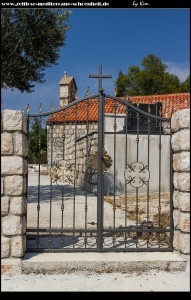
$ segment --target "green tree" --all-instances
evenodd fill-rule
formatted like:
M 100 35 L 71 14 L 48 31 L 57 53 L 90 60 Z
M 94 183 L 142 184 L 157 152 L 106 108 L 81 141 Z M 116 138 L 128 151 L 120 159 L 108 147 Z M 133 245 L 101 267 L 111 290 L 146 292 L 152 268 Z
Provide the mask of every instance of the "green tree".
M 41 164 L 46 164 L 47 162 L 47 129 L 42 127 L 42 124 L 40 118 L 34 118 L 32 121 L 32 125 L 29 134 L 29 163 L 33 163 L 35 164 L 39 163 L 39 158 Z M 40 147 L 39 144 L 39 140 L 40 142 Z
M 126 75 L 121 70 L 115 83 L 117 92 L 117 96 L 125 96 L 127 93 L 129 96 L 142 95 L 148 95 L 161 94 L 181 92 L 181 84 L 179 78 L 175 75 L 167 72 L 167 65 L 163 64 L 161 60 L 156 55 L 150 54 L 143 59 L 141 65 L 142 65 L 142 69 L 136 66 L 130 66 Z
M 48 67 L 57 64 L 57 61 L 60 56 L 60 47 L 65 44 L 66 34 L 69 27 L 65 25 L 71 12 L 60 9 L 25 9 L 2 9 L 1 12 L 1 87 L 5 89 L 9 88 L 13 89 L 16 88 L 23 92 L 33 92 L 34 82 L 44 83 L 44 70 Z
M 184 92 L 190 92 L 190 74 L 182 84 L 181 82 L 181 91 Z

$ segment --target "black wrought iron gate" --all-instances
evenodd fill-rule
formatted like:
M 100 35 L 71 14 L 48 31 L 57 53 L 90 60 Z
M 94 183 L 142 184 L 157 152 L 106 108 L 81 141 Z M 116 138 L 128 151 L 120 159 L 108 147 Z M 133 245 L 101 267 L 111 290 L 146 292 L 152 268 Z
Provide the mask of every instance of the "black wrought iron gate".
M 160 104 L 153 106 L 148 104 L 147 111 L 143 111 L 139 105 L 132 105 L 125 99 L 119 98 L 104 94 L 102 87 L 102 78 L 109 78 L 108 74 L 103 76 L 101 66 L 98 75 L 90 75 L 90 77 L 99 78 L 99 93 L 73 102 L 62 108 L 45 113 L 41 112 L 41 105 L 39 114 L 28 114 L 29 142 L 28 202 L 27 219 L 27 251 L 37 252 L 48 251 L 52 252 L 83 251 L 172 251 L 173 226 L 172 213 L 172 160 L 170 119 L 162 118 L 162 108 Z

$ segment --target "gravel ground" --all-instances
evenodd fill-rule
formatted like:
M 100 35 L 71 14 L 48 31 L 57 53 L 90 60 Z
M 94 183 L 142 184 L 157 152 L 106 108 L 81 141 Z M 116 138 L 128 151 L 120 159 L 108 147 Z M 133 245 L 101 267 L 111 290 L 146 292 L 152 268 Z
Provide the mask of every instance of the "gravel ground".
M 38 274 L 40 275 L 32 274 L 26 275 L 2 276 L 1 285 L 2 291 L 98 291 L 151 291 L 190 291 L 190 280 L 189 271 L 181 272 L 149 271 L 151 272 L 141 273 L 124 274 L 118 273 L 103 274 L 83 273 L 74 273 L 59 275 L 50 275 Z

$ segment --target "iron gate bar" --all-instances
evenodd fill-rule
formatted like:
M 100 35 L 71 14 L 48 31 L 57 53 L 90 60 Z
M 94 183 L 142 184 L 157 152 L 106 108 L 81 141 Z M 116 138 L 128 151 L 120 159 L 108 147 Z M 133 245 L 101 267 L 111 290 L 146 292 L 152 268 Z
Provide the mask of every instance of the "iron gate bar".
M 103 110 L 104 104 L 103 91 L 101 91 L 101 86 L 100 89 L 99 103 L 98 110 L 98 158 L 98 189 L 97 202 L 98 200 L 97 209 L 97 231 L 98 229 L 97 238 L 97 243 L 98 251 L 101 251 L 103 248 L 103 199 L 104 195 L 103 190 L 103 167 L 102 163 L 103 149 L 104 148 L 103 141 L 103 130 L 104 132 L 103 123 Z
M 65 228 L 63 230 L 61 229 L 51 229 L 51 232 L 69 232 L 73 233 L 73 229 L 69 229 Z M 86 229 L 88 230 L 82 229 L 77 229 L 76 227 L 75 232 L 91 232 L 89 233 L 93 232 L 97 232 L 97 229 Z M 32 228 L 28 228 L 27 231 L 28 232 L 37 232 L 37 229 Z M 42 228 L 41 230 L 40 228 L 40 232 L 49 232 L 49 229 Z
M 104 181 L 102 160 L 104 147 L 104 95 L 104 91 L 102 87 L 102 78 L 112 78 L 112 76 L 110 75 L 103 75 L 102 72 L 102 65 L 100 65 L 99 68 L 99 74 L 95 75 L 89 75 L 89 78 L 97 78 L 99 79 L 98 90 L 99 94 L 98 109 L 98 191 L 97 202 L 98 200 L 97 209 L 97 231 L 98 229 L 97 243 L 98 251 L 102 251 L 103 249 L 103 207 L 104 189 L 104 185 L 103 181 Z
M 84 101 L 94 98 L 98 98 L 99 96 L 99 94 L 92 94 L 94 95 L 84 97 L 76 100 L 68 104 L 68 105 L 61 108 L 57 109 L 53 111 L 44 112 L 40 113 L 28 113 L 27 116 L 30 117 L 41 117 L 50 116 L 50 115 L 64 111 L 73 106 L 75 106 L 75 104 L 78 104 Z
M 160 119 L 159 124 L 159 194 L 158 209 L 158 215 L 159 229 L 161 226 L 161 214 L 160 216 L 161 210 L 161 151 L 162 147 L 161 140 L 161 132 L 162 122 Z M 160 238 L 159 240 L 159 244 L 158 245 L 160 249 Z
M 120 98 L 115 97 L 108 94 L 104 94 L 105 99 L 106 98 L 109 98 L 117 101 L 133 110 L 142 114 L 143 116 L 150 117 L 150 118 L 155 120 L 155 119 L 170 123 L 171 121 L 171 119 L 169 118 L 165 118 L 153 115 L 141 110 L 135 106 L 128 102 Z M 70 103 L 66 106 L 53 111 L 49 111 L 44 113 L 31 113 L 33 114 L 28 113 L 27 116 L 30 117 L 38 117 L 49 116 L 49 115 L 64 111 L 78 103 L 78 104 L 86 100 L 88 100 L 94 98 L 99 98 L 99 94 L 93 94 L 93 95 L 81 98 Z
M 49 229 L 49 242 L 51 242 L 51 231 L 52 215 L 52 178 L 50 175 L 50 214 Z M 50 166 L 52 169 L 53 153 L 53 124 L 51 121 L 50 129 L 51 133 L 50 144 L 51 149 L 50 152 L 51 150 L 50 157 L 51 155 L 50 162 Z M 53 114 L 52 115 L 53 117 Z
M 147 168 L 149 172 L 150 164 L 150 159 L 149 161 L 150 153 L 150 121 L 151 121 L 149 116 L 147 120 L 148 124 L 148 132 L 147 136 L 148 142 L 148 149 L 147 156 L 148 154 L 147 163 Z M 149 179 L 147 182 L 147 227 L 149 224 L 149 204 L 150 206 L 149 199 Z M 149 245 L 148 237 L 149 239 L 149 237 L 147 233 L 147 248 Z
M 137 164 L 139 160 L 139 112 L 136 113 L 137 125 L 137 136 L 136 140 L 137 144 Z M 136 186 L 136 226 L 138 226 L 138 214 L 139 212 L 138 207 L 139 209 L 138 204 L 138 189 Z M 137 240 L 138 238 L 138 231 L 136 234 Z M 138 246 L 136 242 L 136 244 L 136 249 Z M 139 104 L 136 105 L 139 107 Z
M 124 168 L 126 171 L 127 167 L 127 140 L 128 124 L 128 113 L 129 108 L 127 106 L 126 108 L 126 114 L 125 123 L 126 121 L 125 126 L 125 164 Z M 125 183 L 125 195 L 124 199 L 125 203 L 125 229 L 127 226 L 127 180 L 125 176 L 124 175 Z M 127 246 L 127 235 L 125 231 L 125 249 Z
M 26 181 L 26 201 L 27 203 L 28 195 L 28 176 L 29 170 L 28 172 L 29 160 L 29 156 L 27 153 L 27 166 Z M 30 119 L 28 115 L 26 115 L 27 129 L 26 138 L 27 136 L 28 146 L 29 144 L 29 133 L 30 123 Z M 27 227 L 28 222 L 27 221 L 27 210 L 26 208 L 25 213 L 26 227 Z M 26 228 L 26 232 L 27 232 L 27 228 Z M 27 244 L 27 241 L 26 242 Z
M 88 171 L 89 163 L 89 152 L 88 148 L 89 140 L 89 103 L 90 102 L 86 101 L 86 115 L 87 119 L 86 126 L 86 153 L 85 170 L 84 174 L 85 178 L 85 188 L 86 192 L 85 193 L 85 208 L 84 206 L 85 214 L 85 248 L 87 248 L 87 223 L 88 205 L 88 175 L 89 169 Z
M 169 122 L 171 121 L 170 118 L 165 118 L 158 116 L 153 115 L 148 113 L 145 111 L 143 111 L 132 104 L 128 102 L 127 101 L 120 98 L 118 98 L 114 96 L 112 96 L 108 94 L 104 94 L 105 97 L 108 98 L 115 100 L 126 106 L 127 106 L 132 110 L 136 112 L 142 113 L 141 114 L 141 115 L 152 118 L 154 121 L 155 119 L 160 121 L 160 120 L 165 122 Z
M 80 142 L 78 141 L 82 140 L 87 137 L 87 135 L 83 135 L 85 136 L 81 136 L 80 138 L 77 138 L 76 142 Z M 93 132 L 89 133 L 89 137 L 95 134 L 98 134 L 98 131 L 91 131 Z M 135 132 L 129 131 L 128 130 L 128 135 L 132 135 L 136 133 Z M 105 134 L 109 134 L 108 135 L 110 134 L 113 135 L 113 132 L 107 132 L 109 131 L 105 132 Z M 144 135 L 145 135 L 145 133 L 139 132 L 139 136 Z M 158 136 L 160 134 L 156 133 L 152 133 L 152 135 L 154 135 Z M 116 135 L 120 135 L 122 133 L 120 132 L 116 132 Z M 165 136 L 167 136 L 171 134 L 165 133 Z M 164 133 L 161 133 L 161 137 L 163 134 Z
M 125 228 L 109 229 L 104 229 L 103 232 L 116 233 L 125 232 L 129 233 L 127 232 L 162 232 L 162 233 L 166 232 L 170 232 L 170 229 L 152 228 L 144 229 L 139 228 L 139 224 L 138 227 L 136 229 L 128 228 L 129 227 Z M 78 233 L 85 232 L 91 232 L 89 233 L 97 232 L 97 229 L 86 229 L 88 230 L 82 229 L 77 229 L 76 227 L 75 232 L 80 232 Z M 60 229 L 51 229 L 51 232 L 69 232 L 73 233 L 73 229 L 67 229 L 67 228 L 62 230 Z M 31 228 L 27 229 L 27 232 L 37 232 L 37 229 L 36 229 Z M 49 232 L 49 229 L 43 229 L 43 228 L 38 231 L 40 232 Z
M 114 168 L 114 189 L 113 206 L 113 229 L 115 229 L 115 220 L 116 204 L 116 125 L 117 127 L 116 122 L 116 114 L 117 104 L 115 101 L 114 106 L 114 125 L 113 123 L 114 133 L 114 162 L 113 166 Z M 116 238 L 117 237 L 113 236 L 113 245 L 115 245 Z
M 63 155 L 63 163 L 65 160 L 65 117 L 66 113 L 65 109 L 62 113 L 64 121 L 62 128 L 63 128 L 62 133 L 62 139 Z M 62 231 L 64 228 L 64 207 L 65 209 L 64 204 L 64 187 L 62 187 L 62 197 L 61 212 L 62 216 L 61 223 Z M 64 243 L 63 234 L 61 236 L 61 241 L 62 245 Z
M 132 109 L 132 110 L 137 112 L 137 114 L 142 113 L 140 114 L 146 117 L 150 120 L 153 119 L 157 121 L 155 122 L 159 121 L 159 124 L 160 122 L 162 127 L 162 122 L 166 122 L 170 123 L 170 119 L 166 118 L 162 118 L 160 115 L 159 117 L 146 112 L 140 110 L 139 108 L 135 107 L 129 103 L 128 104 L 129 109 L 133 108 Z M 170 238 L 171 244 L 170 248 L 172 252 L 172 235 L 173 231 L 172 226 L 173 221 L 172 212 L 173 205 L 172 200 L 172 179 L 171 177 L 170 184 Z M 105 95 L 105 96 L 127 105 L 127 104 L 128 103 L 123 100 L 109 95 Z M 172 159 L 171 157 L 170 162 L 171 166 L 170 167 L 170 171 L 172 174 Z M 136 193 L 136 201 L 138 201 L 138 190 Z M 160 129 L 160 139 L 162 134 L 162 133 Z M 161 193 L 160 189 L 159 192 L 159 198 L 161 194 Z M 160 166 L 159 170 L 161 167 L 161 160 L 159 164 Z M 159 251 L 160 249 L 160 239 L 159 241 Z M 161 232 L 161 229 L 159 229 L 159 232 Z M 138 221 L 139 220 L 136 220 L 136 224 Z M 149 128 L 150 126 L 150 121 L 149 123 Z M 172 152 L 172 149 L 169 150 Z M 171 134 L 169 134 L 170 136 L 171 138 Z M 147 217 L 147 221 L 148 223 L 148 219 Z M 161 173 L 160 169 L 159 172 Z M 149 211 L 149 206 L 148 209 Z M 161 127 L 160 128 L 161 130 Z M 150 135 L 150 132 L 149 133 Z M 150 252 L 150 249 L 149 250 Z
M 41 146 L 39 143 L 38 180 L 37 228 L 27 228 L 27 234 L 32 233 L 36 234 L 37 240 L 37 248 L 33 248 L 29 247 L 27 251 L 36 249 L 39 252 L 67 252 L 76 251 L 80 252 L 111 251 L 133 252 L 136 251 L 140 252 L 145 251 L 172 251 L 173 222 L 172 213 L 173 204 L 172 201 L 172 149 L 170 149 L 170 227 L 165 229 L 161 227 L 161 175 L 161 149 L 159 149 L 159 200 L 158 198 L 159 220 L 158 227 L 149 228 L 150 207 L 149 196 L 149 181 L 147 181 L 146 200 L 146 227 L 140 228 L 138 223 L 139 219 L 139 190 L 136 186 L 136 225 L 131 229 L 127 224 L 127 211 L 128 205 L 127 188 L 127 180 L 125 177 L 125 196 L 124 200 L 125 210 L 125 224 L 124 228 L 117 228 L 115 211 L 116 201 L 116 154 L 117 148 L 116 144 L 117 134 L 121 133 L 116 131 L 116 105 L 114 110 L 114 132 L 105 133 L 114 135 L 114 187 L 113 210 L 113 229 L 107 229 L 103 227 L 103 216 L 104 210 L 103 206 L 104 190 L 104 181 L 102 160 L 103 156 L 104 142 L 104 117 L 106 117 L 104 113 L 104 106 L 105 96 L 113 100 L 115 105 L 120 104 L 125 105 L 126 109 L 126 120 L 130 112 L 134 112 L 138 116 L 137 123 L 137 138 L 141 135 L 139 120 L 140 115 L 147 118 L 147 134 L 148 138 L 147 161 L 147 167 L 149 171 L 150 137 L 150 124 L 151 120 L 155 120 L 160 127 L 159 134 L 159 145 L 161 145 L 162 126 L 162 122 L 168 122 L 170 125 L 170 119 L 159 117 L 143 111 L 124 100 L 103 93 L 102 84 L 102 78 L 112 78 L 107 75 L 102 75 L 102 67 L 100 66 L 98 75 L 90 75 L 90 78 L 99 78 L 99 94 L 90 96 L 77 100 L 62 108 L 51 112 L 36 114 L 28 114 L 28 118 L 33 117 L 39 118 L 39 124 L 41 124 L 43 116 L 49 116 L 61 111 L 65 115 L 68 108 L 73 107 L 75 116 L 75 127 L 74 136 L 75 140 L 74 149 L 74 165 L 75 171 L 77 166 L 77 146 L 76 142 L 81 140 L 85 137 L 86 160 L 85 165 L 87 170 L 88 158 L 88 149 L 89 137 L 97 132 L 89 132 L 89 104 L 88 100 L 93 98 L 98 98 L 98 161 L 98 187 L 97 210 L 97 229 L 88 229 L 87 224 L 87 207 L 88 203 L 87 180 L 87 175 L 85 178 L 85 182 L 86 189 L 84 201 L 85 205 L 84 228 L 76 228 L 75 220 L 76 206 L 76 191 L 77 179 L 74 178 L 73 186 L 74 190 L 73 195 L 73 228 L 69 229 L 64 229 L 64 202 L 65 192 L 63 186 L 61 196 L 61 229 L 56 229 L 52 228 L 52 199 L 53 195 L 52 184 L 52 178 L 50 181 L 50 211 L 49 228 L 45 229 L 41 229 L 39 224 L 40 216 L 40 207 L 41 187 L 40 174 Z M 71 244 L 71 248 L 64 248 L 69 245 L 65 243 L 61 249 L 56 248 L 52 243 L 52 249 L 40 248 L 38 238 L 43 234 L 50 237 L 61 235 L 60 242 L 66 237 L 66 233 L 73 233 L 73 239 Z M 86 135 L 79 138 L 77 136 L 77 127 L 79 123 L 77 120 L 79 105 L 82 101 L 86 101 Z M 93 234 L 93 238 L 97 233 L 97 248 L 88 248 L 87 238 Z M 128 162 L 127 159 L 127 147 L 129 130 L 126 123 L 125 132 L 125 169 L 127 169 Z M 53 162 L 53 142 L 52 138 L 53 126 L 58 123 L 53 121 L 49 122 L 51 131 L 51 167 Z M 133 233 L 137 238 L 133 243 L 133 248 L 127 237 L 127 233 Z M 112 239 L 111 247 L 103 244 L 104 237 L 108 237 Z M 148 239 L 149 233 L 154 233 L 154 243 L 149 243 Z M 117 234 L 126 238 L 117 244 L 115 239 Z M 148 240 L 137 240 L 142 233 L 146 234 Z M 83 245 L 76 243 L 76 236 L 82 237 Z M 65 159 L 65 142 L 63 138 L 62 146 L 63 148 L 63 162 Z M 137 163 L 139 160 L 139 140 L 138 138 L 137 149 Z M 63 123 L 63 132 L 65 132 L 65 120 Z M 119 248 L 122 242 L 125 248 Z M 162 240 L 169 238 L 169 243 Z M 39 129 L 39 138 L 42 136 Z M 170 134 L 170 144 L 172 138 Z M 72 234 L 67 237 L 72 238 Z M 170 232 L 170 238 L 168 235 Z
M 172 142 L 172 135 L 170 135 L 170 242 L 169 240 L 171 249 L 173 252 L 173 237 L 174 231 L 173 216 L 173 212 L 172 214 L 173 210 L 173 164 L 172 166 L 173 159 Z M 171 123 L 169 123 L 170 127 L 170 131 L 171 129 Z
M 38 121 L 39 121 L 39 135 L 38 139 L 39 137 L 38 143 L 39 147 L 38 158 L 38 195 L 37 202 L 38 200 L 37 209 L 37 230 L 38 228 L 37 233 L 37 246 L 38 248 L 39 238 L 39 232 L 38 234 L 39 226 L 40 210 L 40 163 L 41 155 L 40 157 L 41 143 L 40 137 L 41 129 L 41 124 L 42 118 L 40 117 Z
M 75 217 L 76 201 L 76 193 L 75 195 L 76 189 L 76 180 L 74 176 L 74 184 L 73 182 L 74 187 L 73 202 L 73 234 L 74 236 L 75 228 Z M 77 122 L 78 108 L 78 104 L 76 104 L 75 107 L 75 131 L 74 135 L 75 137 L 75 142 L 76 140 L 77 138 Z M 74 148 L 74 168 L 76 171 L 76 141 L 75 143 Z M 75 248 L 75 239 L 73 239 L 73 248 Z

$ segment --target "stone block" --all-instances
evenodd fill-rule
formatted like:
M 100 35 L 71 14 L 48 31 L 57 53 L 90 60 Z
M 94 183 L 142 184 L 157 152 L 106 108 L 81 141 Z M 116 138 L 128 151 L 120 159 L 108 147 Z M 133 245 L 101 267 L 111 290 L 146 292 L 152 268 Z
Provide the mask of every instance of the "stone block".
M 21 259 L 19 258 L 5 258 L 1 260 L 1 274 L 8 275 L 17 275 L 22 273 Z
M 27 136 L 24 134 L 20 132 L 15 132 L 14 135 L 14 152 L 16 155 L 25 156 L 25 158 L 28 154 L 28 145 Z
M 180 233 L 179 238 L 179 245 L 181 253 L 186 254 L 190 254 L 190 234 L 186 233 Z
M 179 153 L 175 153 L 173 156 L 173 167 L 174 171 L 184 171 L 189 172 L 190 170 L 190 153 L 188 152 L 183 152 Z
M 183 192 L 179 192 L 178 199 L 179 197 L 179 207 L 181 211 L 190 212 L 190 193 Z
M 174 208 L 178 209 L 179 207 L 179 192 L 178 191 L 174 191 L 173 194 L 173 204 Z
M 25 213 L 26 211 L 26 207 L 27 205 L 25 197 L 12 197 L 10 201 L 10 212 L 15 215 L 21 215 Z
M 24 181 L 22 176 L 16 175 L 12 176 L 6 176 L 4 180 L 4 182 L 5 194 L 8 195 L 19 196 L 23 194 L 24 184 L 23 180 Z
M 10 133 L 5 132 L 1 134 L 1 154 L 12 155 L 13 153 L 13 143 L 12 134 Z
M 1 236 L 1 258 L 5 258 L 9 257 L 10 251 L 10 245 L 9 238 Z
M 178 172 L 174 172 L 173 181 L 174 187 L 175 189 L 179 189 L 179 180 L 178 182 L 179 178 L 179 173 Z
M 3 197 L 1 197 L 1 216 L 7 215 L 9 212 L 9 197 L 5 196 Z
M 174 152 L 181 151 L 189 151 L 190 149 L 190 131 L 189 129 L 185 129 L 183 130 L 182 130 L 173 134 L 172 137 L 172 148 Z
M 14 257 L 22 257 L 24 254 L 24 240 L 23 236 L 18 236 L 11 238 L 11 256 Z
M 190 231 L 190 214 L 188 213 L 180 212 L 179 219 L 179 228 L 182 232 L 186 232 L 189 233 Z
M 11 215 L 3 217 L 2 224 L 2 230 L 4 235 L 18 235 L 22 234 L 22 220 L 20 216 L 14 216 Z
M 3 124 L 3 128 L 4 130 L 15 131 L 22 131 L 23 125 L 23 116 L 22 111 L 16 110 L 5 110 L 2 112 Z
M 175 189 L 177 189 L 181 191 L 190 191 L 190 174 L 185 172 L 180 173 L 176 172 L 175 171 L 173 180 Z
M 176 112 L 172 115 L 171 122 L 171 127 L 173 132 L 175 132 L 179 130 L 179 129 L 186 128 L 190 128 L 190 109 L 183 109 L 185 110 L 180 110 Z
M 12 175 L 16 174 L 20 175 L 24 173 L 24 166 L 23 159 L 22 157 L 10 156 L 5 156 L 1 157 L 1 164 L 2 162 L 1 173 L 3 175 Z

